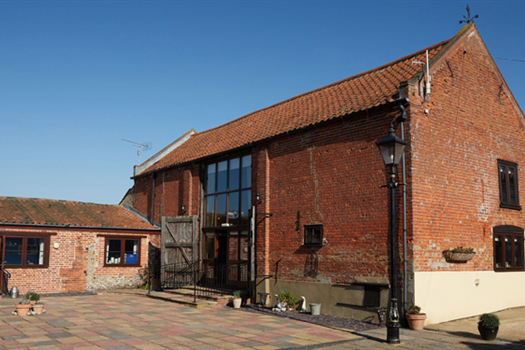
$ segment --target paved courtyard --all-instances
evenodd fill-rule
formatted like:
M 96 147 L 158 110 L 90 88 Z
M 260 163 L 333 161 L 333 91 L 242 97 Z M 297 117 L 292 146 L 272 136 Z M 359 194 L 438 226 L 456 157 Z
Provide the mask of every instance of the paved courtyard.
M 0 299 L 0 349 L 62 349 L 66 348 L 89 349 L 263 349 L 303 348 L 308 349 L 325 347 L 335 349 L 382 349 L 386 348 L 419 349 L 500 349 L 525 348 L 525 343 L 520 341 L 506 341 L 484 342 L 474 335 L 458 336 L 444 332 L 430 331 L 415 332 L 403 328 L 401 335 L 402 344 L 394 346 L 384 343 L 386 332 L 384 328 L 360 333 L 347 330 L 338 330 L 284 318 L 239 311 L 226 307 L 199 309 L 137 295 L 108 294 L 91 296 L 47 297 L 43 298 L 47 311 L 45 315 L 19 317 L 11 315 L 16 299 Z

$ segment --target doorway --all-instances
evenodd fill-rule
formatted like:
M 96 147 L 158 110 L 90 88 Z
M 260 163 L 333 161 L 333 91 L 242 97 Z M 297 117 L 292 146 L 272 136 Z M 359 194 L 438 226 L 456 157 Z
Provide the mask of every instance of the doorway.
M 234 229 L 218 230 L 205 232 L 204 257 L 203 261 L 205 272 L 205 276 L 207 283 L 214 283 L 217 287 L 234 288 L 246 288 L 248 285 L 248 252 L 249 248 L 248 241 L 248 231 L 242 231 Z

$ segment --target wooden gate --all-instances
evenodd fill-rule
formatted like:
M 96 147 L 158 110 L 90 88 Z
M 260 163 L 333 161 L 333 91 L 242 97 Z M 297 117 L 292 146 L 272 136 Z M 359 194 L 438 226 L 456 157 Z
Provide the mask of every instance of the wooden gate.
M 178 216 L 174 217 L 162 217 L 161 232 L 161 283 L 163 288 L 175 288 L 194 283 L 194 272 L 197 267 L 198 259 L 197 220 L 197 216 Z

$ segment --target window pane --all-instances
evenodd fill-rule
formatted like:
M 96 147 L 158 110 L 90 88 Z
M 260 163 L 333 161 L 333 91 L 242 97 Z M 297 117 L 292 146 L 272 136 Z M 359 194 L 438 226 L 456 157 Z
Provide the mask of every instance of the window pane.
M 228 217 L 228 221 L 233 224 L 237 224 L 239 221 L 239 215 L 240 217 L 239 208 L 239 192 L 230 192 L 229 194 Z
M 217 165 L 217 192 L 225 192 L 227 188 L 227 161 L 222 161 L 224 162 L 219 162 Z
M 509 191 L 510 201 L 511 203 L 515 203 L 517 202 L 516 197 L 515 175 L 515 169 L 512 167 L 508 167 L 508 173 Z
M 4 263 L 7 264 L 22 265 L 22 256 L 23 238 L 19 238 L 7 237 L 5 240 L 5 254 Z
M 247 224 L 248 222 L 249 215 L 249 211 L 251 207 L 251 192 L 250 190 L 246 190 L 241 192 L 241 211 L 240 216 L 241 220 L 240 224 Z
M 26 264 L 33 265 L 44 265 L 44 246 L 45 238 L 27 238 L 27 247 L 26 260 Z
M 508 200 L 507 191 L 507 187 L 506 170 L 504 166 L 500 166 L 499 169 L 500 169 L 500 173 L 501 193 L 501 198 L 502 202 L 507 202 Z
M 106 263 L 109 264 L 120 264 L 121 262 L 121 240 L 112 240 L 108 239 L 107 241 L 106 252 L 107 256 L 106 257 Z
M 230 232 L 229 237 L 229 243 L 228 248 L 229 252 L 228 257 L 229 255 L 229 260 L 238 260 L 238 232 Z
M 239 189 L 240 163 L 240 159 L 239 158 L 235 158 L 230 160 L 229 182 L 229 186 L 228 188 L 230 191 Z
M 207 173 L 206 192 L 207 194 L 215 193 L 215 180 L 216 164 L 209 164 L 207 168 Z
M 505 236 L 505 267 L 512 267 L 512 241 L 509 236 Z
M 502 255 L 502 243 L 499 235 L 494 237 L 495 251 L 495 255 L 494 260 L 495 258 L 495 264 L 496 268 L 500 268 L 503 267 L 502 260 L 503 260 Z
M 214 235 L 212 234 L 206 234 L 205 241 L 205 259 L 212 259 L 214 258 L 215 244 Z
M 217 226 L 219 226 L 223 223 L 226 223 L 226 194 L 222 194 L 217 196 Z
M 240 241 L 240 260 L 248 260 L 248 233 L 247 231 L 243 231 L 241 232 Z
M 139 240 L 125 240 L 125 264 L 137 264 L 139 263 L 138 258 Z
M 312 243 L 320 243 L 320 229 L 316 228 L 313 228 L 312 231 L 313 234 L 312 239 Z
M 246 156 L 242 157 L 242 167 L 241 180 L 241 184 L 242 188 L 250 188 L 251 186 L 251 155 Z
M 206 204 L 207 208 L 206 213 L 206 226 L 215 226 L 215 196 L 207 196 L 206 199 Z
M 515 262 L 515 266 L 516 268 L 521 267 L 523 267 L 522 258 L 522 248 L 521 250 L 522 245 L 521 240 L 519 237 L 515 237 L 514 240 L 514 246 Z

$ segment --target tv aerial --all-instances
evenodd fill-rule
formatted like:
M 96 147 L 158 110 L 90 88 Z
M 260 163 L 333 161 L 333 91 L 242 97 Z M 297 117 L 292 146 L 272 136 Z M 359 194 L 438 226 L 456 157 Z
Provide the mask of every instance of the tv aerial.
M 134 146 L 138 148 L 137 153 L 138 159 L 138 163 L 136 164 L 140 164 L 141 160 L 141 154 L 143 150 L 145 151 L 150 150 L 152 145 L 151 142 L 140 143 L 124 139 L 121 140 L 131 143 Z

